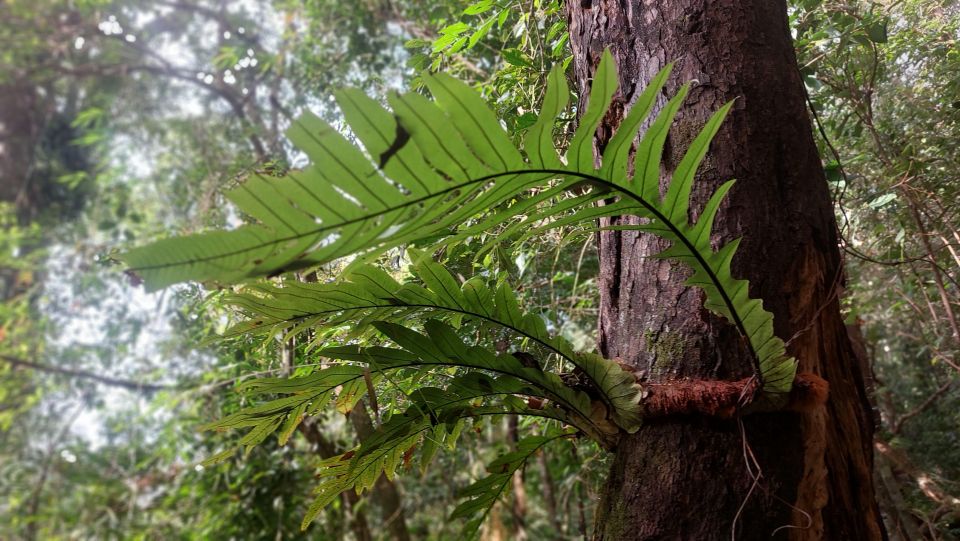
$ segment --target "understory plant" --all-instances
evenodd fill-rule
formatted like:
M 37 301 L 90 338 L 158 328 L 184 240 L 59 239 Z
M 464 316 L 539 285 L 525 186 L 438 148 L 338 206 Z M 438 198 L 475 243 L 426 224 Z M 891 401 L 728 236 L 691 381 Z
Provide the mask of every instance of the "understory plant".
M 689 89 L 686 84 L 664 105 L 638 140 L 638 133 L 662 92 L 672 67 L 662 69 L 636 101 L 595 163 L 594 136 L 617 89 L 617 74 L 611 55 L 606 51 L 595 74 L 588 103 L 565 150 L 558 150 L 554 137 L 557 118 L 567 110 L 569 93 L 563 71 L 553 68 L 539 115 L 517 146 L 478 93 L 444 73 L 422 75 L 432 99 L 415 92 L 389 95 L 386 107 L 356 90 L 342 90 L 335 96 L 351 133 L 347 135 L 308 113 L 289 130 L 290 140 L 311 159 L 312 165 L 277 178 L 253 174 L 225 195 L 251 222 L 238 228 L 167 239 L 126 253 L 124 261 L 152 290 L 190 279 L 232 289 L 226 299 L 247 317 L 226 333 L 308 338 L 310 351 L 323 365 L 297 371 L 290 377 L 253 379 L 242 386 L 254 404 L 207 426 L 212 429 L 245 429 L 236 447 L 250 449 L 275 433 L 284 444 L 303 420 L 333 407 L 348 412 L 362 397 L 383 405 L 377 429 L 354 449 L 319 463 L 316 498 L 303 521 L 304 528 L 344 490 L 370 490 L 381 475 L 390 477 L 415 460 L 424 469 L 440 449 L 455 446 L 462 429 L 477 419 L 513 414 L 541 418 L 543 430 L 520 441 L 515 450 L 490 464 L 487 475 L 466 489 L 453 517 L 466 517 L 468 530 L 474 531 L 528 458 L 557 440 L 576 436 L 591 438 L 607 449 L 615 448 L 620 434 L 636 432 L 647 416 L 664 414 L 653 389 L 618 361 L 573 348 L 533 306 L 524 308 L 506 275 L 482 268 L 475 276 L 461 277 L 434 259 L 444 248 L 470 240 L 478 258 L 501 244 L 533 239 L 553 228 L 581 225 L 588 232 L 599 217 L 640 216 L 642 224 L 627 226 L 669 241 L 669 247 L 655 256 L 686 264 L 693 271 L 686 284 L 704 291 L 704 307 L 726 319 L 742 335 L 756 371 L 733 405 L 736 411 L 782 407 L 793 385 L 796 363 L 773 330 L 773 317 L 729 269 L 739 241 L 711 247 L 711 225 L 733 181 L 720 185 L 693 222 L 689 217 L 689 199 L 696 172 L 730 106 L 726 104 L 705 124 L 661 190 L 661 157 L 669 128 Z M 319 283 L 295 279 L 295 275 L 344 258 L 350 262 L 335 280 Z M 410 264 L 400 274 L 375 263 L 386 251 L 400 249 Z M 236 448 L 212 457 L 211 462 L 226 459 Z

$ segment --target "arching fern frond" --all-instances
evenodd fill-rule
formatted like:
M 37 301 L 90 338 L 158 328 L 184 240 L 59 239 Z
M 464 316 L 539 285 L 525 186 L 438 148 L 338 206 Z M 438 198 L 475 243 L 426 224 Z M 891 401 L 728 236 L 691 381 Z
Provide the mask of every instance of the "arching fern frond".
M 559 413 L 550 415 L 578 428 L 595 440 L 609 447 L 621 429 L 630 432 L 636 431 L 640 423 L 639 388 L 631 383 L 629 396 L 614 396 L 619 399 L 615 404 L 625 406 L 625 411 L 620 413 L 616 407 L 605 407 L 598 413 L 591 397 L 582 390 L 572 388 L 564 383 L 558 375 L 534 366 L 528 366 L 512 354 L 497 354 L 483 347 L 466 345 L 451 326 L 432 319 L 425 324 L 426 334 L 420 334 L 401 325 L 383 322 L 375 325 L 401 348 L 342 346 L 322 350 L 319 354 L 334 359 L 367 363 L 376 371 L 399 364 L 413 364 L 423 367 L 454 367 L 470 371 L 482 371 L 510 377 L 515 381 L 523 384 L 525 391 L 516 394 L 547 399 L 552 406 L 559 407 Z M 598 377 L 603 394 L 609 397 L 614 387 L 602 377 Z M 616 365 L 597 356 L 585 360 L 584 365 L 590 365 L 593 361 L 598 366 Z
M 541 116 L 527 134 L 522 152 L 517 149 L 481 97 L 466 85 L 444 74 L 423 75 L 434 100 L 415 93 L 390 95 L 390 111 L 356 90 L 339 91 L 336 98 L 352 131 L 363 145 L 363 150 L 314 115 L 304 115 L 289 130 L 290 139 L 312 159 L 312 166 L 277 179 L 254 175 L 226 196 L 257 222 L 236 229 L 169 239 L 127 253 L 123 259 L 152 289 L 187 279 L 230 283 L 324 263 L 350 254 L 368 254 L 417 240 L 477 234 L 510 221 L 525 229 L 546 221 L 551 226 L 631 213 L 647 220 L 637 228 L 661 236 L 672 244 L 658 256 L 685 262 L 694 270 L 688 284 L 704 289 L 707 307 L 731 321 L 745 338 L 754 357 L 765 398 L 777 401 L 790 390 L 796 362 L 786 355 L 783 341 L 774 335 L 771 315 L 758 299 L 750 299 L 746 281 L 733 278 L 729 268 L 738 243 L 733 241 L 714 251 L 710 244 L 712 221 L 730 184 L 719 188 L 694 224 L 688 218 L 689 197 L 695 173 L 730 105 L 717 112 L 690 145 L 661 198 L 659 165 L 666 134 L 688 90 L 685 85 L 666 105 L 635 146 L 632 176 L 627 166 L 636 131 L 648 114 L 669 73 L 669 66 L 651 82 L 604 151 L 599 169 L 595 169 L 591 141 L 617 87 L 617 76 L 611 55 L 606 51 L 594 77 L 591 97 L 563 160 L 557 155 L 551 129 L 568 96 L 564 75 L 557 68 L 551 73 Z M 585 182 L 596 190 L 570 199 L 568 190 Z M 614 204 L 588 207 L 602 195 Z M 541 191 L 529 198 L 520 197 L 533 187 Z
M 421 259 L 411 267 L 413 276 L 421 280 L 423 285 L 411 283 L 401 284 L 379 268 L 369 265 L 355 267 L 342 279 L 327 284 L 290 282 L 281 287 L 258 284 L 239 294 L 227 297 L 226 301 L 243 308 L 252 318 L 227 332 L 233 334 L 258 330 L 283 328 L 296 330 L 309 326 L 332 326 L 349 322 L 354 328 L 371 323 L 400 345 L 396 338 L 409 334 L 410 318 L 419 314 L 431 318 L 443 317 L 454 322 L 471 321 L 499 327 L 574 366 L 582 372 L 611 412 L 615 423 L 626 432 L 634 432 L 641 422 L 640 390 L 633 375 L 625 371 L 615 362 L 598 356 L 575 351 L 565 339 L 550 334 L 543 320 L 538 314 L 521 312 L 516 295 L 508 282 L 502 281 L 490 288 L 484 279 L 475 276 L 460 285 L 446 268 L 428 259 Z M 339 352 L 351 351 L 350 347 L 325 349 L 320 355 L 363 362 L 361 356 L 338 357 Z M 431 324 L 436 333 L 448 334 L 435 323 Z

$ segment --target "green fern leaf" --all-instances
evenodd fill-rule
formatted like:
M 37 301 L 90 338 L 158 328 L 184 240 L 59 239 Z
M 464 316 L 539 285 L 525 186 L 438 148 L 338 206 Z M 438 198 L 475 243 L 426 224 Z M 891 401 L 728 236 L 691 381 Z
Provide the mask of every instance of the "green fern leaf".
M 431 318 L 441 317 L 445 313 L 459 318 L 503 327 L 582 370 L 612 413 L 612 420 L 625 431 L 632 432 L 640 427 L 640 390 L 633 377 L 616 363 L 595 355 L 576 353 L 566 340 L 549 334 L 542 318 L 538 314 L 522 313 L 514 289 L 504 280 L 493 290 L 479 277 L 470 278 L 461 287 L 446 268 L 428 259 L 421 259 L 411 267 L 413 276 L 423 281 L 423 287 L 411 283 L 401 284 L 380 269 L 369 265 L 356 266 L 344 279 L 330 284 L 291 282 L 281 288 L 267 285 L 252 286 L 245 292 L 227 297 L 227 301 L 248 311 L 261 324 L 253 328 L 297 327 L 301 321 L 328 327 L 351 322 L 355 325 L 371 324 L 412 353 L 434 359 L 459 355 L 463 352 L 437 351 L 434 344 L 429 342 L 416 349 L 422 336 L 408 329 L 411 317 L 421 314 Z M 355 362 L 364 362 L 364 358 L 353 347 L 325 349 L 321 354 Z M 454 340 L 453 333 L 435 321 L 429 322 L 428 333 L 434 339 Z M 501 356 L 515 364 L 516 360 L 510 356 Z M 488 359 L 485 352 L 477 359 Z M 588 406 L 582 413 L 590 414 Z M 252 329 L 244 324 L 243 331 Z M 347 358 L 344 351 L 352 352 Z
M 687 91 L 686 85 L 669 101 L 636 146 L 633 178 L 627 177 L 626 160 L 637 129 L 660 92 L 670 69 L 655 77 L 608 146 L 599 169 L 594 166 L 593 137 L 616 91 L 617 78 L 612 56 L 606 51 L 594 76 L 592 92 L 563 164 L 548 141 L 556 115 L 562 110 L 568 93 L 561 72 L 551 73 L 543 112 L 524 142 L 525 155 L 515 148 L 491 111 L 470 87 L 444 74 L 423 76 L 435 100 L 414 93 L 390 95 L 390 111 L 355 91 L 338 92 L 337 99 L 363 150 L 316 117 L 306 114 L 289 129 L 289 138 L 310 157 L 314 165 L 276 180 L 253 175 L 226 196 L 258 223 L 233 230 L 169 239 L 127 253 L 123 258 L 153 289 L 187 279 L 230 283 L 316 265 L 352 254 L 368 254 L 418 240 L 444 237 L 449 242 L 511 222 L 510 231 L 535 230 L 593 220 L 601 216 L 633 214 L 646 219 L 637 229 L 658 235 L 671 243 L 660 256 L 682 261 L 694 269 L 689 283 L 706 291 L 705 306 L 731 321 L 747 340 L 767 399 L 783 399 L 791 387 L 796 361 L 786 355 L 784 342 L 773 334 L 772 317 L 759 300 L 750 298 L 746 282 L 732 277 L 729 265 L 737 245 L 734 241 L 715 251 L 710 244 L 710 227 L 727 185 L 708 204 L 697 224 L 688 221 L 689 196 L 695 173 L 730 105 L 715 114 L 689 147 L 661 198 L 659 167 L 665 136 Z M 461 289 L 437 282 L 435 294 L 451 306 L 467 302 Z M 584 182 L 605 191 L 569 198 L 566 190 Z M 507 311 L 498 315 L 513 325 L 528 325 Z M 600 197 L 617 199 L 611 205 L 588 207 Z M 540 190 L 532 198 L 519 197 L 532 188 Z
M 481 347 L 466 345 L 450 326 L 435 320 L 428 320 L 425 326 L 428 334 L 421 334 L 395 323 L 379 322 L 375 326 L 401 348 L 341 346 L 324 349 L 319 354 L 332 359 L 369 364 L 373 370 L 385 370 L 400 366 L 437 367 L 455 367 L 470 371 L 482 371 L 511 377 L 515 381 L 524 383 L 523 392 L 508 392 L 502 389 L 492 389 L 500 394 L 518 394 L 546 399 L 559 407 L 561 412 L 550 414 L 576 427 L 599 442 L 609 446 L 618 429 L 592 418 L 594 412 L 591 399 L 586 393 L 570 388 L 555 374 L 524 365 L 517 357 L 507 354 L 497 354 Z M 622 384 L 627 375 L 610 377 L 619 366 L 594 356 L 584 365 L 597 368 L 593 372 L 605 384 Z M 638 387 L 632 386 L 632 394 L 612 395 L 613 400 L 633 400 L 628 412 L 621 421 L 634 423 L 623 429 L 632 431 L 639 427 Z M 622 386 L 613 385 L 614 392 L 623 392 Z M 604 367 L 610 371 L 598 374 Z
M 550 410 L 536 411 L 504 405 L 478 406 L 475 401 L 522 393 L 529 388 L 513 378 L 492 378 L 482 374 L 475 373 L 455 378 L 447 389 L 425 387 L 414 392 L 408 397 L 413 404 L 404 412 L 394 415 L 356 449 L 324 461 L 318 465 L 320 483 L 315 490 L 316 498 L 310 506 L 302 524 L 305 529 L 313 519 L 342 492 L 353 489 L 359 493 L 371 489 L 382 474 L 391 479 L 404 461 L 404 456 L 420 444 L 422 461 L 430 461 L 441 443 L 455 440 L 464 419 L 510 413 L 533 414 L 551 418 Z
M 517 444 L 517 450 L 500 457 L 486 466 L 489 475 L 475 482 L 460 492 L 457 496 L 468 499 L 456 507 L 450 518 L 470 518 L 463 530 L 461 537 L 472 538 L 483 522 L 493 506 L 507 491 L 514 473 L 522 468 L 530 458 L 549 443 L 573 434 L 569 431 L 558 431 L 548 435 L 523 438 Z

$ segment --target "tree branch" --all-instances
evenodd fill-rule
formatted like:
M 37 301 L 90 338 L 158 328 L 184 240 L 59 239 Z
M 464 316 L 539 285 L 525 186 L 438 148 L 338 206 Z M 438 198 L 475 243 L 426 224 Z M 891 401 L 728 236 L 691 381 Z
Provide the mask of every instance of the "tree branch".
M 129 64 L 123 63 L 76 67 L 60 65 L 41 66 L 47 68 L 51 68 L 62 74 L 81 77 L 86 76 L 102 77 L 108 75 L 127 74 L 137 72 L 145 72 L 158 76 L 182 81 L 203 89 L 220 98 L 229 105 L 230 109 L 244 127 L 251 128 L 251 132 L 247 134 L 247 138 L 259 160 L 263 161 L 267 155 L 266 147 L 256 132 L 260 131 L 261 127 L 254 124 L 243 109 L 244 100 L 222 85 L 209 84 L 197 79 L 195 75 L 198 70 L 174 66 L 168 62 L 163 65 L 137 64 Z
M 48 373 L 60 374 L 76 378 L 86 379 L 110 386 L 123 388 L 134 391 L 150 393 L 162 390 L 176 389 L 171 385 L 145 383 L 99 375 L 88 371 L 57 367 L 4 354 L 0 354 L 0 360 L 15 366 Z
M 892 447 L 888 442 L 878 440 L 873 444 L 879 455 L 888 460 L 894 467 L 913 479 L 921 493 L 932 501 L 947 508 L 952 512 L 960 514 L 960 499 L 946 492 L 932 475 L 920 469 L 912 463 L 904 450 Z
M 890 430 L 893 435 L 897 435 L 902 431 L 903 425 L 906 421 L 922 413 L 936 403 L 939 398 L 949 391 L 955 380 L 949 380 L 936 391 L 932 394 L 921 404 L 898 418 Z

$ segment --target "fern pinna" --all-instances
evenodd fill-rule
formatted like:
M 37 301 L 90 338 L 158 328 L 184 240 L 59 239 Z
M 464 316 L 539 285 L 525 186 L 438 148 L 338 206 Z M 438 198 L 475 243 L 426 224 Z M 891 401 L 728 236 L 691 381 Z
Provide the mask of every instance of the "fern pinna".
M 238 445 L 251 447 L 278 430 L 284 442 L 303 418 L 317 413 L 334 399 L 347 405 L 397 372 L 456 368 L 456 376 L 442 388 L 424 387 L 407 393 L 405 411 L 397 412 L 355 450 L 322 463 L 317 499 L 304 521 L 304 526 L 342 490 L 368 490 L 382 473 L 391 477 L 416 447 L 425 465 L 443 442 L 454 443 L 464 420 L 512 413 L 558 420 L 556 431 L 520 442 L 517 452 L 500 459 L 497 471 L 466 490 L 469 498 L 454 515 L 480 517 L 507 487 L 503 472 L 521 467 L 524 457 L 573 429 L 611 448 L 620 433 L 638 430 L 644 414 L 644 387 L 618 363 L 588 352 L 577 352 L 564 340 L 549 333 L 540 315 L 522 312 L 511 286 L 500 277 L 478 276 L 461 282 L 426 255 L 413 252 L 412 279 L 403 284 L 367 261 L 384 250 L 430 239 L 439 246 L 497 230 L 484 249 L 508 238 L 525 238 L 556 227 L 593 221 L 604 216 L 637 215 L 645 220 L 634 227 L 671 242 L 659 257 L 680 261 L 693 268 L 688 283 L 705 291 L 705 307 L 726 318 L 742 334 L 756 363 L 756 403 L 782 404 L 794 381 L 796 364 L 773 331 L 772 314 L 748 294 L 748 282 L 732 277 L 730 267 L 738 241 L 713 249 L 710 242 L 713 220 L 732 181 L 718 188 L 692 224 L 687 209 L 695 174 L 730 105 L 716 112 L 690 145 L 661 196 L 660 162 L 668 130 L 689 88 L 685 85 L 670 99 L 637 142 L 637 132 L 652 111 L 671 71 L 669 66 L 659 73 L 637 100 L 602 153 L 599 170 L 594 165 L 593 138 L 618 86 L 613 57 L 606 51 L 594 76 L 589 103 L 562 158 L 552 138 L 558 115 L 566 110 L 569 92 L 562 71 L 552 70 L 540 114 L 518 149 L 480 95 L 461 82 L 442 73 L 422 76 L 434 100 L 415 93 L 389 95 L 389 110 L 355 89 L 338 92 L 337 101 L 360 147 L 312 114 L 303 115 L 289 130 L 289 138 L 312 159 L 312 166 L 277 179 L 255 175 L 226 194 L 239 209 L 257 221 L 239 228 L 168 239 L 128 252 L 123 260 L 152 289 L 187 280 L 232 284 L 246 281 L 229 300 L 252 317 L 229 332 L 301 332 L 306 329 L 347 327 L 393 345 L 319 344 L 319 355 L 330 360 L 329 367 L 298 378 L 256 380 L 246 385 L 250 392 L 283 396 L 212 423 L 211 428 L 250 428 Z M 540 362 L 465 342 L 458 328 L 466 323 L 499 328 L 588 382 L 575 386 Z M 339 280 L 326 284 L 250 280 L 317 266 L 347 256 L 358 257 Z

